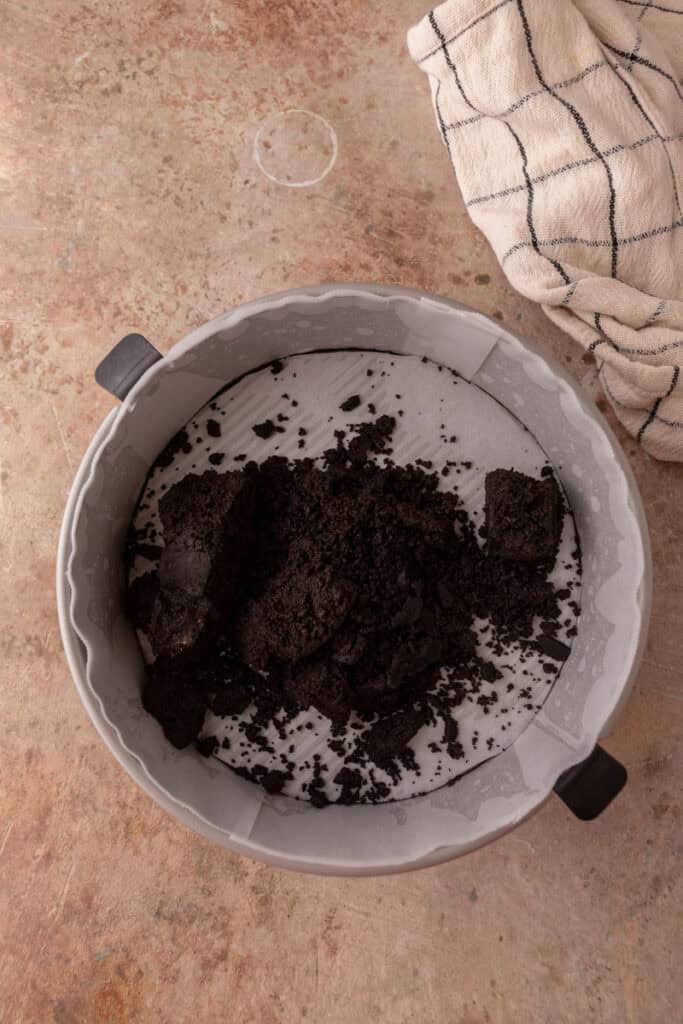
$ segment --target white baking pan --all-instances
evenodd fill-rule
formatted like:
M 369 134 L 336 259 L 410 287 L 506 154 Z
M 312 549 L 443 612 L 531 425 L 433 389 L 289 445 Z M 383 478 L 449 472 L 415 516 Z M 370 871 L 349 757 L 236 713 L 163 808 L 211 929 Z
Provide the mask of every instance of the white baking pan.
M 631 689 L 645 642 L 651 595 L 651 560 L 643 510 L 630 470 L 606 423 L 565 372 L 494 321 L 449 301 L 394 287 L 332 285 L 287 292 L 247 304 L 195 330 L 162 357 L 138 335 L 125 338 L 98 368 L 97 378 L 123 401 L 104 421 L 80 466 L 68 503 L 60 537 L 57 586 L 62 635 L 71 671 L 87 711 L 110 749 L 139 785 L 179 820 L 216 841 L 261 860 L 299 870 L 338 874 L 384 873 L 435 864 L 473 850 L 518 824 L 556 790 L 580 818 L 595 817 L 625 783 L 625 771 L 597 745 L 609 733 Z M 126 530 L 150 465 L 172 435 L 228 381 L 275 358 L 339 346 L 423 355 L 452 368 L 510 408 L 534 435 L 556 467 L 574 510 L 583 556 L 582 610 L 573 650 L 540 713 L 509 748 L 449 786 L 399 803 L 318 809 L 286 797 L 271 797 L 211 759 L 204 759 L 193 750 L 177 751 L 167 743 L 157 722 L 143 711 L 139 695 L 144 664 L 133 632 L 122 611 L 124 580 L 122 553 Z

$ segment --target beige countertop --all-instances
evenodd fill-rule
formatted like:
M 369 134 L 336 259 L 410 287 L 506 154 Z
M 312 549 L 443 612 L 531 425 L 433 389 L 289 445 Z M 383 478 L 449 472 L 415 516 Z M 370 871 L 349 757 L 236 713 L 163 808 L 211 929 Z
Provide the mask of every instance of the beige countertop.
M 518 1024 L 676 1024 L 682 1017 L 681 922 L 683 655 L 683 469 L 651 460 L 617 428 L 645 499 L 654 547 L 655 597 L 650 641 L 634 693 L 607 747 L 629 767 L 630 786 L 596 823 L 580 824 L 555 799 L 511 835 L 463 860 L 418 874 L 367 880 L 324 879 L 283 873 L 230 854 L 177 825 L 140 792 L 107 752 L 81 706 L 62 655 L 54 598 L 55 555 L 62 508 L 79 459 L 113 401 L 93 383 L 93 367 L 121 334 L 139 329 L 162 351 L 194 327 L 237 303 L 275 290 L 321 281 L 393 282 L 451 296 L 497 318 L 560 357 L 590 395 L 597 395 L 593 365 L 536 308 L 513 292 L 465 211 L 435 128 L 426 81 L 406 55 L 404 32 L 426 9 L 421 0 L 240 0 L 7 1 L 3 6 L 0 81 L 0 235 L 2 242 L 0 332 L 0 695 L 4 736 L 0 758 L 0 1021 L 4 1024 L 121 1024 L 220 1020 L 237 1024 Z M 301 145 L 283 151 L 276 121 L 267 121 L 254 156 L 256 134 L 267 119 L 295 107 L 324 117 L 302 121 Z M 332 169 L 317 183 L 290 189 L 265 176 L 314 180 L 334 158 L 330 125 L 338 144 Z

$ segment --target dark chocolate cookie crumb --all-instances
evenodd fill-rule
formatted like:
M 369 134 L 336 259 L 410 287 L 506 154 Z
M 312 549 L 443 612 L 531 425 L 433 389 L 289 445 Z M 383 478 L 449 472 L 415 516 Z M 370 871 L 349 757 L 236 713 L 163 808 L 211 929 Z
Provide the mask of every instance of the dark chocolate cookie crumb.
M 261 423 L 253 425 L 252 428 L 253 432 L 259 437 L 265 440 L 269 439 L 276 433 L 277 428 L 273 420 L 267 419 Z
M 134 542 L 131 552 L 131 555 L 143 557 L 151 561 L 158 560 L 163 549 L 158 545 L 145 542 Z
M 221 436 L 221 426 L 219 422 L 214 419 L 208 419 L 206 423 L 206 427 L 207 433 L 210 437 L 216 438 Z
M 219 744 L 214 736 L 205 736 L 207 737 L 202 737 L 195 742 L 195 746 L 198 752 L 204 757 L 209 758 L 214 752 Z
M 559 541 L 561 524 L 561 500 L 558 486 L 553 476 L 536 480 L 513 470 L 498 469 L 487 474 L 485 481 L 487 542 L 489 551 L 500 558 L 512 560 L 546 560 L 554 558 Z M 467 469 L 472 464 L 463 463 Z
M 387 415 L 335 432 L 336 446 L 324 452 L 322 467 L 311 459 L 291 461 L 277 455 L 227 473 L 186 476 L 159 500 L 164 546 L 157 571 L 138 578 L 128 589 L 129 616 L 147 634 L 157 659 L 148 669 L 142 704 L 159 720 L 169 741 L 180 748 L 193 742 L 209 757 L 217 741 L 201 735 L 207 711 L 238 722 L 244 742 L 274 758 L 273 736 L 287 737 L 286 725 L 311 708 L 331 723 L 333 738 L 329 746 L 345 763 L 330 781 L 318 755 L 311 757 L 307 797 L 316 807 L 328 804 L 331 782 L 341 803 L 374 802 L 390 798 L 390 786 L 371 771 L 374 764 L 394 783 L 407 771 L 420 773 L 411 744 L 424 725 L 439 725 L 443 755 L 456 761 L 464 757 L 455 710 L 467 700 L 497 718 L 503 711 L 495 684 L 502 674 L 478 647 L 475 620 L 489 620 L 496 639 L 491 650 L 500 653 L 508 639 L 557 661 L 569 651 L 558 639 L 558 595 L 548 579 L 548 559 L 513 559 L 479 546 L 474 527 L 455 493 L 439 491 L 439 477 L 427 459 L 407 467 L 392 464 L 390 443 L 397 421 Z M 295 765 L 282 753 L 276 765 L 254 764 L 238 771 L 273 794 L 285 790 Z M 279 430 L 271 418 L 251 429 L 266 440 Z M 303 736 L 315 736 L 313 719 L 297 726 Z M 535 641 L 534 623 L 541 621 L 544 636 Z M 543 663 L 544 672 L 555 674 L 558 666 Z M 176 434 L 174 450 L 186 442 Z M 298 427 L 300 444 L 307 431 Z M 249 721 L 238 719 L 248 708 Z
M 286 782 L 292 777 L 291 772 L 287 773 L 282 771 L 274 770 L 264 772 L 261 776 L 259 780 L 266 792 L 272 795 L 281 793 Z
M 341 411 L 350 412 L 354 410 L 360 406 L 361 400 L 358 395 L 352 395 L 347 398 L 339 407 Z
M 555 638 L 544 633 L 538 640 L 536 646 L 541 653 L 557 661 L 566 661 L 571 652 L 569 647 Z
M 187 453 L 192 450 L 189 441 L 189 436 L 185 430 L 181 430 L 173 436 L 156 460 L 156 466 L 165 468 L 171 465 L 176 455 L 182 451 Z

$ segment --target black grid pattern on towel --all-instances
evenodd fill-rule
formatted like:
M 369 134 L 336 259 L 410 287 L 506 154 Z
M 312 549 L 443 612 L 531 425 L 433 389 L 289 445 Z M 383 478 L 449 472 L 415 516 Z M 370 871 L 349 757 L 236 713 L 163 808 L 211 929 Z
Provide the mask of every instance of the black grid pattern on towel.
M 526 193 L 529 240 L 513 244 L 501 257 L 501 265 L 521 250 L 531 249 L 550 263 L 568 287 L 563 306 L 570 306 L 576 286 L 555 253 L 542 251 L 567 245 L 610 249 L 610 275 L 618 280 L 619 255 L 621 248 L 682 229 L 683 217 L 676 173 L 668 146 L 683 142 L 683 134 L 664 136 L 650 117 L 622 72 L 630 72 L 635 65 L 668 82 L 680 100 L 683 96 L 680 85 L 669 72 L 641 54 L 642 36 L 639 27 L 645 17 L 683 15 L 683 11 L 653 0 L 618 0 L 623 4 L 638 7 L 635 38 L 630 51 L 604 44 L 614 60 L 595 61 L 569 79 L 552 81 L 541 66 L 523 0 L 501 0 L 450 37 L 446 37 L 433 10 L 427 16 L 435 37 L 435 45 L 418 59 L 421 65 L 437 56 L 443 59 L 462 100 L 473 115 L 449 123 L 445 122 L 439 98 L 440 83 L 436 89 L 434 102 L 440 131 L 453 166 L 451 134 L 489 118 L 504 124 L 513 139 L 519 154 L 522 180 L 519 184 L 484 195 L 464 198 L 466 207 L 472 207 L 519 193 Z M 507 17 L 511 5 L 516 8 L 530 62 L 539 85 L 499 113 L 493 114 L 477 108 L 468 93 L 451 46 L 483 22 L 504 12 Z M 632 236 L 620 237 L 616 229 L 617 191 L 609 159 L 616 154 L 651 144 L 661 145 L 670 170 L 673 206 L 677 215 L 671 223 L 657 224 Z M 535 185 L 591 164 L 602 165 L 605 173 L 605 237 L 596 239 L 573 237 L 540 239 L 534 217 Z M 588 124 L 577 106 L 563 95 L 564 91 L 604 68 L 616 75 L 650 132 L 632 142 L 601 149 L 593 138 Z M 575 125 L 577 137 L 590 155 L 534 176 L 529 174 L 527 149 L 518 128 L 509 121 L 517 111 L 539 96 L 546 96 L 564 109 Z M 655 350 L 617 344 L 605 331 L 599 315 L 595 316 L 596 338 L 588 348 L 591 352 L 604 343 L 623 355 L 652 355 L 683 347 L 683 339 L 668 343 Z M 672 394 L 679 382 L 679 368 L 675 367 L 669 389 L 654 401 L 638 433 L 639 441 L 651 423 L 656 421 L 683 428 L 683 423 L 665 420 L 657 414 L 661 403 Z M 662 315 L 659 305 L 642 329 Z
M 638 439 L 640 440 L 646 428 L 652 422 L 658 422 L 667 427 L 678 429 L 683 429 L 683 422 L 670 420 L 657 414 L 657 410 L 664 396 L 655 403 L 657 407 L 654 412 L 650 411 L 647 418 L 640 429 Z M 617 405 L 621 404 L 603 374 L 601 378 L 602 385 L 613 404 Z
M 676 365 L 673 369 L 671 382 L 667 391 L 661 396 L 656 399 L 647 417 L 640 428 L 637 437 L 638 441 L 641 441 L 643 435 L 651 423 L 656 419 L 659 408 L 662 402 L 671 395 L 677 385 L 680 374 L 680 367 Z M 669 425 L 674 425 L 673 422 Z
M 683 141 L 683 133 L 670 136 L 663 136 L 656 131 L 629 144 L 618 144 L 603 151 L 604 156 L 608 157 L 619 153 L 637 149 L 659 139 L 662 143 Z M 591 165 L 597 162 L 597 157 L 590 157 L 570 162 L 543 174 L 531 177 L 532 185 L 540 184 L 554 177 L 560 176 L 575 169 Z M 508 196 L 525 190 L 525 185 L 519 184 L 484 195 L 475 197 L 466 201 L 465 206 L 470 207 Z M 672 183 L 674 188 L 677 208 L 680 211 L 674 171 L 669 157 L 669 163 L 672 173 Z
M 642 0 L 619 0 L 620 3 L 643 8 L 669 14 L 683 14 L 683 9 L 675 9 L 671 7 L 660 4 L 651 3 L 647 3 Z

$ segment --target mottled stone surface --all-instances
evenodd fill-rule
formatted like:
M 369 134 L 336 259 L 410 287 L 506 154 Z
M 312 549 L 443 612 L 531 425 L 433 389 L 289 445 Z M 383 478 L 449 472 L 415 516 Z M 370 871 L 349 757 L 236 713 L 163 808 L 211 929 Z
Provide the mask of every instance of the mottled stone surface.
M 0 761 L 0 1020 L 5 1024 L 227 1021 L 237 1024 L 348 1024 L 372 1020 L 403 1024 L 574 1024 L 668 1024 L 682 1019 L 681 930 L 682 763 L 683 470 L 649 460 L 619 431 L 645 497 L 654 545 L 656 584 L 651 639 L 635 692 L 607 747 L 627 764 L 632 781 L 620 799 L 593 825 L 578 824 L 556 800 L 511 835 L 465 860 L 414 875 L 362 881 L 311 878 L 278 872 L 224 852 L 174 823 L 137 789 L 106 751 L 80 704 L 61 653 L 52 581 L 59 524 L 70 481 L 93 432 L 113 403 L 92 382 L 93 367 L 121 333 L 139 328 L 163 351 L 187 331 L 240 301 L 286 287 L 331 280 L 395 282 L 449 295 L 501 319 L 559 356 L 593 394 L 595 371 L 535 307 L 513 293 L 463 208 L 434 126 L 426 83 L 407 57 L 403 33 L 426 8 L 422 0 L 239 0 L 6 1 L 1 9 L 0 228 L 3 249 L 0 321 L 0 695 L 4 733 Z M 293 107 L 318 113 L 333 129 L 339 143 L 335 164 L 320 183 L 292 189 L 271 179 L 307 180 L 322 173 L 333 156 L 332 138 L 318 121 L 290 152 L 279 151 L 282 124 L 272 117 Z

